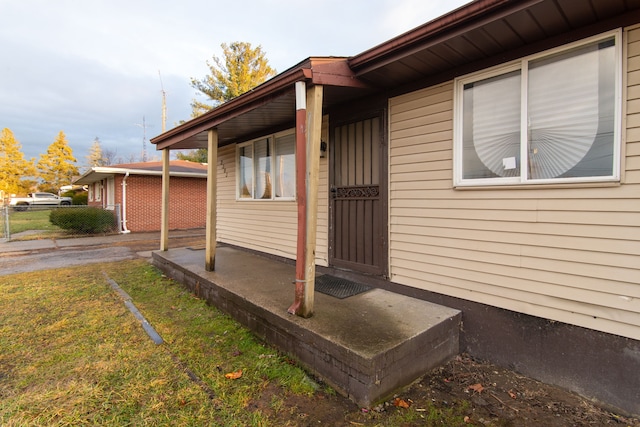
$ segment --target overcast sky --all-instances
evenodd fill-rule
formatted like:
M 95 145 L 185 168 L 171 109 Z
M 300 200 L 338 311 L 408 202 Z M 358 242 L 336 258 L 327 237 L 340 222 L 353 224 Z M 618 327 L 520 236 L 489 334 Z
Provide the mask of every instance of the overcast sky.
M 468 0 L 318 0 L 311 2 L 287 0 L 0 0 L 0 128 L 9 128 L 20 143 L 26 158 L 38 158 L 55 139 L 59 131 L 64 131 L 79 165 L 86 166 L 88 150 L 97 136 L 102 147 L 114 151 L 127 162 L 132 155 L 139 159 L 145 144 L 148 159 L 159 156 L 149 139 L 161 133 L 162 86 L 166 94 L 167 130 L 190 117 L 190 101 L 198 95 L 189 83 L 191 77 L 202 78 L 209 73 L 205 62 L 215 56 L 222 57 L 220 44 L 240 41 L 262 46 L 271 66 L 280 72 L 311 56 L 352 56 L 416 27 L 464 4 Z

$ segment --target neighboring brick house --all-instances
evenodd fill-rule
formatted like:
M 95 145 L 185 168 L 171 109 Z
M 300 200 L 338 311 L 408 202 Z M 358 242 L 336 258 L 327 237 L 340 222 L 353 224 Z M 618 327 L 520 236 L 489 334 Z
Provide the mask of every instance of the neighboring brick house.
M 115 165 L 100 167 L 92 167 L 73 183 L 88 187 L 88 205 L 103 207 L 109 209 L 117 209 L 120 213 L 122 232 L 159 231 L 161 227 L 162 163 L 158 161 Z M 172 160 L 170 166 L 169 229 L 183 229 L 204 227 L 206 222 L 206 187 L 207 165 L 181 160 Z

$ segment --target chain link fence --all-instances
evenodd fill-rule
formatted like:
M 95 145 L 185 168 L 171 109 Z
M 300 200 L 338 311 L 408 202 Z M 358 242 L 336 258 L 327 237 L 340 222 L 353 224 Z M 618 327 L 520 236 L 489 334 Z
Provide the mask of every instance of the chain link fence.
M 121 214 L 120 204 L 98 207 L 82 205 L 76 205 L 60 207 L 42 206 L 30 206 L 25 209 L 16 209 L 8 205 L 0 206 L 0 236 L 4 241 L 17 240 L 26 240 L 44 238 L 57 238 L 112 234 L 120 232 Z
M 8 209 L 5 205 L 0 205 L 0 240 L 10 240 L 9 229 L 9 220 Z

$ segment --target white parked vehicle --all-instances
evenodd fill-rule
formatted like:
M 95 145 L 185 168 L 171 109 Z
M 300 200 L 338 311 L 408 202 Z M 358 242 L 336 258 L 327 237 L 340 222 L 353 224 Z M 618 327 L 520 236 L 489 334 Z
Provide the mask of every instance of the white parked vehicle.
M 72 198 L 59 196 L 52 193 L 42 192 L 36 192 L 34 193 L 30 193 L 25 197 L 11 197 L 10 200 L 9 205 L 15 209 L 15 210 L 22 211 L 26 210 L 34 206 L 70 206 L 72 202 Z

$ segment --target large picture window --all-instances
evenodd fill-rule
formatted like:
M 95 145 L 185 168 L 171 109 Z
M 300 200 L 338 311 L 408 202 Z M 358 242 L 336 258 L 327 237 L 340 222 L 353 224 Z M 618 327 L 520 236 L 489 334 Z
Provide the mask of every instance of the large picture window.
M 455 185 L 527 184 L 618 180 L 619 176 L 619 125 L 621 57 L 618 32 L 524 59 L 514 64 L 456 80 Z
M 261 200 L 288 199 L 295 199 L 295 135 L 290 131 L 243 143 L 238 146 L 237 165 L 238 169 L 237 184 L 237 199 Z

